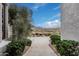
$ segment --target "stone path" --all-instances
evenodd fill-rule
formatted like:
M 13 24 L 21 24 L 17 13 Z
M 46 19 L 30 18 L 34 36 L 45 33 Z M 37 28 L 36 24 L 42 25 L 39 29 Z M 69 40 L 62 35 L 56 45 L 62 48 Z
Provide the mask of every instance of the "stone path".
M 23 55 L 26 56 L 56 56 L 56 55 L 53 50 L 49 47 L 49 39 L 51 38 L 47 37 L 31 37 L 30 39 L 32 40 L 32 44 L 28 51 Z

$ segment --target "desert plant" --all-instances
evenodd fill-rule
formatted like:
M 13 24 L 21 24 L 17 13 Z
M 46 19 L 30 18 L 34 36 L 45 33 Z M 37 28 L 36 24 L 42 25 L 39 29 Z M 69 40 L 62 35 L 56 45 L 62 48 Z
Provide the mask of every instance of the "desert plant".
M 78 42 L 70 40 L 64 40 L 56 44 L 56 47 L 58 51 L 60 54 L 61 55 L 70 56 L 74 56 L 79 55 L 79 48 L 76 47 L 79 45 L 79 43 Z
M 32 41 L 28 39 L 26 41 L 26 45 L 29 46 L 31 46 Z
M 9 23 L 12 27 L 12 35 L 13 39 L 14 37 L 19 39 L 20 38 L 23 36 L 25 36 L 25 37 L 29 35 L 29 33 L 31 30 L 31 23 L 32 19 L 31 21 L 32 17 L 31 19 L 32 13 L 33 12 L 29 9 L 25 7 L 19 7 L 15 4 L 10 4 L 9 11 L 9 17 L 10 15 L 9 19 Z
M 20 39 L 18 40 L 12 40 L 12 42 L 8 44 L 6 52 L 8 56 L 18 56 L 22 55 L 24 50 L 25 46 L 31 46 L 31 41 L 28 39 Z
M 30 41 L 32 40 L 27 39 L 27 35 L 28 36 L 31 29 L 31 22 L 30 24 L 31 20 L 31 15 L 30 11 L 32 11 L 27 9 L 29 8 L 23 7 L 19 7 L 15 5 L 17 4 L 14 5 L 13 3 L 9 8 L 9 17 L 10 15 L 9 19 L 9 23 L 12 27 L 12 34 L 11 38 L 8 39 L 11 39 L 12 42 L 7 46 L 7 50 L 5 51 L 9 54 L 7 55 L 15 56 L 22 55 L 23 51 L 25 47 L 26 46 L 30 46 L 32 42 Z M 24 37 L 25 37 L 25 38 L 24 39 Z
M 12 41 L 7 47 L 6 53 L 9 53 L 6 55 L 12 56 L 14 56 L 17 55 L 15 56 L 22 55 L 22 53 L 24 49 L 25 45 L 24 47 L 25 43 L 19 40 L 14 40 L 16 41 Z
M 59 41 L 61 41 L 61 37 L 58 35 L 52 35 L 50 36 L 51 40 L 51 44 L 55 44 Z
M 49 38 L 51 38 L 51 44 L 54 44 L 55 45 L 57 50 L 60 54 L 60 55 L 64 56 L 62 55 L 67 56 L 78 56 L 79 54 L 79 42 L 77 42 L 73 40 L 61 40 L 60 36 L 56 35 L 53 35 Z

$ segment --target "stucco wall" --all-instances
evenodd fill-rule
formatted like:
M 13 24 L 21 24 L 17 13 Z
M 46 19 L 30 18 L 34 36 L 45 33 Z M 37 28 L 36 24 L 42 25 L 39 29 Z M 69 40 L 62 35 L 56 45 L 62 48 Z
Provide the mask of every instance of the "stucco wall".
M 2 4 L 0 4 L 0 43 L 2 39 Z
M 12 28 L 8 23 L 8 38 L 12 36 Z
M 6 26 L 5 24 L 6 30 L 6 39 L 2 40 L 2 4 L 0 4 L 0 56 L 4 55 L 3 51 L 4 53 L 6 49 L 6 46 L 11 42 L 6 40 L 8 37 L 7 38 L 8 34 L 8 30 L 9 32 L 8 28 L 9 24 L 8 23 L 8 6 L 6 5 L 5 9 L 6 7 L 5 13 L 5 17 L 6 21 L 5 19 Z
M 61 11 L 62 9 L 61 18 L 61 35 L 62 39 L 70 40 L 74 40 L 79 41 L 79 2 L 78 4 L 72 3 L 65 3 L 61 5 Z

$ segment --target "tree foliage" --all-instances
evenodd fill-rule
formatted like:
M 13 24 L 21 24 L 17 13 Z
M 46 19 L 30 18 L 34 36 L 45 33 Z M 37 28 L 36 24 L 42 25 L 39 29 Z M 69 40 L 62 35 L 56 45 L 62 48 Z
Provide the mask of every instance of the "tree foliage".
M 30 46 L 32 42 L 31 40 L 27 39 L 27 37 L 29 34 L 31 30 L 31 19 L 32 13 L 29 13 L 32 11 L 25 7 L 19 7 L 13 4 L 13 5 L 10 6 L 9 11 L 9 23 L 12 27 L 12 38 L 8 38 L 12 40 L 11 43 L 8 44 L 7 48 L 6 53 L 9 53 L 7 55 L 11 56 L 15 56 L 16 55 L 17 56 L 22 55 L 24 50 L 25 46 Z
M 32 19 L 31 21 L 32 11 L 31 10 L 25 7 L 19 7 L 13 4 L 13 5 L 10 6 L 9 11 L 9 22 L 12 27 L 12 31 L 13 37 L 18 38 L 27 37 L 28 36 L 30 31 L 31 31 L 31 23 Z

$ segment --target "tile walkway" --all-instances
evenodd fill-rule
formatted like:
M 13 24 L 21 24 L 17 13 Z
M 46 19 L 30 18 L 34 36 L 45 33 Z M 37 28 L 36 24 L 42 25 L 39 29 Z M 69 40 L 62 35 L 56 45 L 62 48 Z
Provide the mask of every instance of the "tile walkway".
M 31 41 L 32 39 L 32 44 L 28 51 L 23 55 L 26 56 L 56 56 L 56 55 L 53 50 L 49 47 L 49 42 L 50 38 L 48 37 L 30 37 Z

